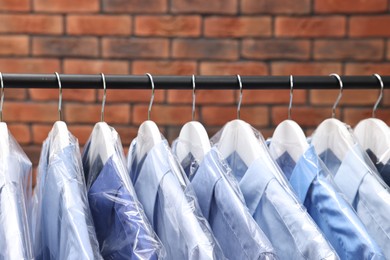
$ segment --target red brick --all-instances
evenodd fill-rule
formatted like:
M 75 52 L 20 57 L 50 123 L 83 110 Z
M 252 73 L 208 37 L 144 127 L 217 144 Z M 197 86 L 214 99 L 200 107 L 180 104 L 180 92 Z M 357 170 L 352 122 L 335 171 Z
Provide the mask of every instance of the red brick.
M 29 51 L 29 40 L 27 36 L 12 36 L 9 35 L 5 36 L 0 36 L 0 55 L 27 55 Z
M 15 122 L 19 123 L 26 122 L 54 122 L 58 120 L 58 109 L 57 104 L 47 104 L 20 102 L 4 102 L 4 110 L 3 114 L 5 122 Z
M 249 39 L 243 41 L 242 48 L 242 54 L 245 58 L 256 59 L 284 59 L 305 60 L 310 57 L 310 42 L 307 40 L 285 40 L 281 39 L 271 40 L 270 39 L 264 40 L 255 40 Z
M 357 60 L 362 61 L 366 60 L 371 61 L 377 61 L 383 58 L 384 54 L 384 42 L 381 40 L 320 40 L 314 43 L 314 58 L 320 60 Z
M 0 3 L 0 11 L 29 11 L 30 9 L 30 0 L 2 0 Z
M 195 95 L 196 93 L 196 105 L 203 104 L 235 104 L 234 94 L 235 90 L 215 90 L 209 89 L 211 90 L 196 90 Z M 192 90 L 168 90 L 167 102 L 170 104 L 180 103 L 183 104 L 192 104 Z M 195 82 L 196 84 L 196 79 Z
M 204 33 L 206 37 L 253 37 L 270 36 L 272 32 L 272 26 L 270 17 L 209 17 L 205 18 Z
M 64 121 L 71 123 L 95 123 L 100 121 L 101 113 L 101 104 L 66 104 L 64 109 L 65 113 Z M 107 103 L 105 109 L 104 118 L 107 123 L 119 123 L 124 124 L 129 123 L 131 118 L 130 111 L 130 105 L 126 104 L 116 105 L 111 105 Z
M 349 35 L 352 37 L 390 37 L 390 28 L 388 25 L 390 22 L 390 16 L 360 16 L 356 17 L 350 17 Z
M 38 147 L 37 145 L 31 146 L 25 146 L 27 145 L 22 146 L 23 150 L 27 155 L 29 159 L 30 159 L 34 166 L 38 165 L 39 160 L 40 156 L 41 148 L 41 143 Z M 33 178 L 32 183 L 33 181 L 33 187 L 35 186 L 36 176 L 36 169 L 33 169 Z
M 162 61 L 157 60 L 153 61 L 134 61 L 132 64 L 132 74 L 139 74 L 150 73 L 153 75 L 187 75 L 196 74 L 197 66 L 196 62 L 192 61 Z
M 327 118 L 331 117 L 331 108 L 326 108 L 304 107 L 293 107 L 291 111 L 291 118 L 295 121 L 302 127 L 310 127 L 310 126 L 314 127 L 318 126 L 321 122 Z M 284 120 L 288 118 L 288 110 L 286 106 L 281 107 L 273 107 L 272 112 L 272 120 L 274 125 L 277 125 Z
M 372 117 L 372 109 L 360 108 L 345 108 L 343 112 L 343 121 L 353 127 L 355 127 L 361 120 Z M 381 120 L 385 121 L 385 123 L 389 125 L 390 123 L 390 110 L 386 109 L 378 109 L 376 112 L 376 117 Z
M 290 37 L 294 38 L 301 37 L 343 37 L 346 33 L 346 18 L 341 16 L 330 16 L 326 17 L 277 17 L 275 24 L 275 33 L 277 37 Z
M 5 81 L 4 85 L 5 83 L 4 97 L 6 103 L 9 100 L 22 100 L 26 99 L 27 95 L 27 89 L 7 89 L 7 85 Z
M 81 13 L 81 12 L 85 13 L 97 12 L 99 9 L 99 0 L 60 0 L 56 1 L 46 0 L 34 0 L 34 11 L 44 12 L 67 13 Z
M 273 62 L 271 65 L 272 74 L 281 76 L 286 75 L 292 75 L 296 76 L 300 75 L 302 76 L 307 75 L 305 76 L 313 75 L 311 76 L 322 75 L 328 75 L 332 73 L 336 73 L 341 74 L 342 70 L 342 66 L 341 63 L 331 62 Z
M 107 90 L 106 101 L 108 103 L 124 103 L 128 102 L 137 103 L 149 103 L 151 96 L 151 90 L 122 90 L 114 89 L 112 90 Z M 155 93 L 154 102 L 157 103 L 161 102 L 160 103 L 164 101 L 165 94 L 165 90 L 156 90 Z M 98 94 L 98 100 L 102 102 L 103 92 L 104 91 L 99 91 Z
M 178 40 L 174 40 L 173 45 L 173 57 L 176 58 L 204 59 L 225 60 L 236 60 L 238 57 L 238 45 L 237 41 L 231 40 L 222 40 L 188 39 L 182 39 Z
M 188 16 L 170 16 L 167 15 L 163 16 L 136 16 L 135 23 L 135 34 L 141 36 L 164 36 L 168 37 L 175 36 L 187 36 L 192 37 L 199 36 L 201 32 L 201 17 L 196 15 Z
M 145 39 L 140 38 L 136 39 L 103 39 L 103 57 L 122 58 L 164 58 L 168 57 L 169 53 L 169 43 L 167 39 L 160 39 L 156 38 L 152 39 L 151 38 Z
M 191 106 L 175 106 L 153 105 L 151 112 L 151 119 L 159 125 L 182 125 L 187 122 L 191 120 L 192 110 Z M 138 125 L 147 120 L 148 112 L 148 105 L 135 105 L 133 111 L 133 122 Z M 196 113 L 198 114 L 198 110 Z
M 375 104 L 377 97 L 377 91 L 369 90 L 344 90 L 342 98 L 340 101 L 339 105 L 359 105 L 361 106 Z M 329 105 L 329 109 L 331 112 L 331 108 L 336 100 L 340 90 L 311 90 L 310 98 L 311 104 L 318 105 Z M 379 90 L 379 83 L 378 88 Z
M 48 59 L 26 58 L 17 59 L 11 58 L 0 58 L 0 71 L 3 73 L 52 73 L 60 70 L 60 65 L 59 60 L 53 59 Z
M 190 13 L 217 14 L 237 14 L 237 0 L 213 1 L 191 0 L 172 0 L 171 4 L 171 8 L 172 12 L 177 13 Z
M 64 73 L 73 74 L 98 74 L 102 73 L 107 74 L 129 74 L 129 63 L 125 61 L 103 60 L 94 60 L 72 59 L 66 59 L 64 62 Z
M 65 89 L 62 91 L 63 95 L 63 101 L 79 101 L 88 102 L 95 101 L 96 97 L 96 91 L 93 89 Z M 59 97 L 59 93 L 58 89 L 29 89 L 30 97 L 32 100 L 41 101 L 46 101 L 51 100 L 58 101 Z
M 228 106 L 210 106 L 206 107 L 203 107 L 201 111 L 202 121 L 204 123 L 207 125 L 216 126 L 221 126 L 232 120 L 237 119 L 237 107 Z M 242 106 L 240 112 L 240 118 L 250 124 L 257 127 L 264 126 L 268 125 L 269 121 L 269 117 L 268 108 L 259 106 L 251 107 Z
M 71 15 L 67 17 L 67 33 L 70 35 L 95 35 L 99 36 L 112 35 L 130 35 L 131 33 L 132 24 L 131 17 L 126 15 L 119 15 L 115 16 L 111 15 Z
M 133 139 L 137 136 L 138 131 L 138 127 L 128 126 L 113 126 L 118 133 L 121 139 L 122 145 L 126 147 L 124 148 L 128 148 Z M 126 153 L 127 155 L 127 152 Z
M 96 38 L 90 37 L 77 38 L 75 37 L 70 38 L 62 37 L 33 37 L 33 54 L 39 56 L 51 56 L 64 57 L 62 56 L 71 57 L 96 57 L 98 54 L 98 42 Z
M 61 16 L 57 15 L 51 15 L 29 14 L 0 14 L 0 33 L 9 33 L 32 34 L 59 34 L 63 33 L 63 25 L 62 27 L 63 20 Z
M 31 142 L 31 135 L 29 126 L 28 126 L 24 124 L 7 124 L 8 128 L 12 135 L 16 139 L 19 144 L 27 144 Z
M 321 13 L 371 13 L 378 12 L 387 11 L 387 0 L 346 0 L 342 1 L 334 0 L 316 0 L 314 8 L 316 12 Z
M 126 13 L 163 13 L 167 11 L 168 0 L 103 0 L 102 3 L 103 9 L 105 12 Z
M 91 134 L 93 129 L 93 125 L 91 124 L 89 125 L 68 125 L 68 128 L 71 133 L 78 139 L 79 145 L 83 146 L 88 140 Z
M 243 90 L 243 104 L 268 104 L 272 105 L 281 104 L 288 104 L 290 100 L 290 90 Z M 293 95 L 293 106 L 299 104 L 303 104 L 306 102 L 307 92 L 304 90 L 294 90 Z M 237 101 L 239 96 L 239 94 L 237 91 Z
M 377 73 L 380 75 L 390 75 L 390 63 L 347 63 L 345 69 L 345 75 L 373 75 L 371 74 Z
M 48 134 L 51 130 L 53 126 L 53 124 L 34 124 L 32 127 L 32 135 L 33 143 L 36 144 L 42 144 L 48 136 Z
M 238 74 L 241 75 L 268 75 L 269 73 L 268 67 L 266 63 L 258 62 L 202 62 L 200 66 L 200 73 L 203 75 L 234 75 Z
M 306 14 L 310 13 L 311 5 L 311 0 L 297 0 L 293 1 L 285 0 L 261 0 L 263 1 L 255 0 L 241 0 L 241 9 L 243 13 L 250 14 L 266 13 L 269 14 Z

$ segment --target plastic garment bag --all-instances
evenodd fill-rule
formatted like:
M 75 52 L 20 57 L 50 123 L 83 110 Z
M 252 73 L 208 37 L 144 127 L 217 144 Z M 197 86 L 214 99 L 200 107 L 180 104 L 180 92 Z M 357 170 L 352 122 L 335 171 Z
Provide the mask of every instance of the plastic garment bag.
M 367 154 L 364 152 L 359 144 L 355 142 L 355 144 L 343 149 L 349 149 L 344 158 L 339 158 L 335 155 L 336 151 L 328 149 L 319 154 L 321 158 L 334 177 L 334 181 L 341 191 L 345 194 L 346 198 L 356 211 L 358 215 L 367 228 L 368 232 L 381 248 L 385 254 L 386 258 L 390 258 L 390 224 L 389 220 L 390 210 L 390 195 L 388 186 L 382 180 Z M 317 142 L 332 142 L 344 143 L 343 140 L 334 140 L 332 131 L 324 132 L 320 135 L 316 132 L 314 132 L 312 140 L 317 152 Z M 316 138 L 316 143 L 313 142 Z
M 146 214 L 154 229 L 166 248 L 168 259 L 224 259 L 224 256 L 215 238 L 207 221 L 201 213 L 196 196 L 190 184 L 181 167 L 173 155 L 165 139 L 152 147 L 143 158 L 137 158 L 137 137 L 130 146 L 128 158 L 128 167 L 131 179 L 133 183 L 139 199 L 143 205 Z M 142 145 L 148 145 L 144 141 Z
M 29 218 L 31 213 L 30 206 L 32 191 L 32 185 L 31 180 L 32 176 L 31 171 L 32 164 L 27 157 L 11 134 L 6 130 L 9 133 L 1 141 L 1 145 L 7 145 L 1 149 L 0 160 L 1 161 L 0 172 L 0 259 L 34 259 Z
M 310 215 L 322 231 L 327 239 L 335 249 L 341 259 L 385 259 L 381 250 L 374 240 L 370 237 L 365 227 L 350 204 L 346 200 L 343 194 L 336 189 L 331 175 L 325 165 L 319 158 L 315 152 L 314 147 L 311 146 L 298 160 L 296 164 L 288 153 L 282 154 L 279 158 L 275 158 L 281 169 L 288 179 L 298 198 L 308 211 Z M 273 148 L 277 147 L 278 143 L 273 143 Z M 271 155 L 274 155 L 271 148 Z
M 78 142 L 76 138 L 63 127 L 60 133 L 58 128 L 53 127 L 43 145 L 38 169 L 37 184 L 35 188 L 34 199 L 34 237 L 36 259 L 102 259 L 99 252 L 99 248 L 89 208 Z
M 198 158 L 190 152 L 184 158 L 181 162 L 179 162 L 189 180 L 192 181 L 192 180 L 196 173 L 201 162 L 199 159 L 195 159 Z M 202 151 L 202 148 L 193 144 L 188 141 L 177 138 L 172 144 L 172 151 L 177 157 L 177 149 L 178 145 L 186 146 L 190 146 L 192 149 L 193 153 L 198 153 L 199 155 Z
M 191 162 L 186 159 L 182 162 L 182 166 L 197 165 L 199 167 L 193 167 L 187 168 L 193 178 L 191 182 L 197 197 L 203 214 L 210 224 L 214 234 L 218 241 L 225 255 L 230 259 L 277 259 L 276 254 L 270 242 L 253 218 L 245 204 L 244 199 L 237 182 L 232 175 L 231 170 L 221 156 L 214 146 L 205 156 L 199 166 L 193 156 Z M 174 149 L 177 143 L 181 141 L 181 145 L 185 145 L 184 141 L 179 139 L 174 142 Z M 188 160 L 192 156 L 187 156 Z
M 106 259 L 156 259 L 163 258 L 165 253 L 163 246 L 152 229 L 137 198 L 133 187 L 128 176 L 123 150 L 119 135 L 113 128 L 108 127 L 108 139 L 104 145 L 101 140 L 104 136 L 96 136 L 97 139 L 90 138 L 85 146 L 83 154 L 83 161 L 84 169 L 87 181 L 88 197 L 99 243 L 102 256 Z M 104 163 L 99 154 L 107 154 L 105 150 L 108 148 L 114 151 Z M 94 145 L 95 140 L 99 145 Z M 98 150 L 92 151 L 91 147 Z M 94 127 L 94 131 L 98 128 Z
M 333 249 L 306 211 L 304 207 L 299 203 L 283 174 L 271 157 L 261 135 L 257 130 L 253 129 L 253 133 L 257 138 L 263 150 L 262 156 L 257 159 L 250 165 L 246 165 L 235 151 L 226 160 L 231 169 L 233 174 L 238 181 L 246 203 L 250 212 L 260 227 L 268 237 L 275 249 L 278 256 L 282 259 L 338 259 L 337 253 Z M 223 129 L 222 129 L 210 140 L 218 149 L 220 136 Z

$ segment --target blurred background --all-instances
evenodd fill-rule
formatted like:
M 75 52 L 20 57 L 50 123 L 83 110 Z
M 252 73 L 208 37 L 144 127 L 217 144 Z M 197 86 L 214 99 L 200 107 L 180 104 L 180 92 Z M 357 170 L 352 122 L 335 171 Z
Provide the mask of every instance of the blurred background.
M 0 0 L 0 73 L 39 73 L 116 74 L 187 75 L 327 75 L 331 73 L 350 75 L 390 74 L 390 27 L 389 0 L 216 0 L 210 1 L 188 0 Z M 42 143 L 58 116 L 58 90 L 25 89 L 9 90 L 5 82 L 4 118 L 13 134 L 35 165 L 38 161 Z M 151 93 L 147 90 L 108 90 L 105 114 L 106 121 L 118 131 L 125 149 L 136 135 L 138 127 L 147 117 L 147 109 Z M 276 125 L 286 118 L 289 99 L 289 91 L 246 90 L 244 85 L 241 118 L 260 130 L 266 138 L 271 136 Z M 82 145 L 86 142 L 95 123 L 100 120 L 102 91 L 79 89 L 75 90 L 63 90 L 63 114 L 69 128 Z M 177 137 L 182 125 L 191 119 L 192 91 L 157 90 L 151 116 L 170 142 Z M 202 91 L 197 92 L 196 117 L 212 135 L 228 121 L 236 118 L 236 105 L 240 91 Z M 303 91 L 295 90 L 291 117 L 310 134 L 321 121 L 331 116 L 331 108 L 338 94 L 338 90 L 321 90 Z M 377 99 L 380 86 L 377 90 L 345 91 L 337 113 L 338 118 L 354 127 L 360 120 L 371 116 L 372 107 Z M 390 92 L 386 91 L 376 116 L 390 124 Z

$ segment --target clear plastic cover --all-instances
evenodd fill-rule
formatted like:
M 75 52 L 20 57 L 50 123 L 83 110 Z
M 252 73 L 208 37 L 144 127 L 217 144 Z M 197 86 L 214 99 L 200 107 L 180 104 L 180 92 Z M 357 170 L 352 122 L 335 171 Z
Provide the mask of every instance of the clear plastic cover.
M 83 172 L 78 142 L 76 138 L 66 129 L 66 125 L 62 125 L 60 130 L 55 123 L 43 145 L 38 169 L 37 182 L 35 189 L 33 205 L 34 213 L 33 220 L 34 231 L 35 253 L 36 259 L 103 259 L 99 253 L 99 248 L 86 194 L 86 187 Z
M 390 258 L 390 223 L 388 218 L 390 210 L 390 198 L 389 187 L 384 183 L 375 167 L 366 153 L 356 141 L 350 128 L 344 128 L 349 130 L 345 134 L 341 135 L 337 131 L 315 131 L 313 135 L 312 142 L 317 152 L 333 176 L 336 184 L 346 197 L 347 201 L 351 204 L 366 227 L 369 233 L 379 245 L 385 254 L 386 258 Z M 324 145 L 325 149 L 320 152 L 316 149 L 318 144 Z M 338 148 L 345 152 L 338 156 Z M 337 143 L 337 146 L 332 145 Z
M 252 217 L 246 205 L 238 184 L 232 173 L 230 168 L 214 146 L 204 157 L 202 162 L 197 161 L 194 156 L 188 155 L 182 163 L 183 168 L 189 172 L 192 177 L 192 183 L 200 205 L 203 215 L 207 218 L 220 245 L 225 254 L 229 256 L 229 259 L 278 259 L 271 243 Z M 184 140 L 176 139 L 173 144 L 173 152 L 176 154 L 175 148 L 177 144 L 186 145 L 191 145 Z
M 278 158 L 275 159 L 289 180 L 299 199 L 304 205 L 313 219 L 337 252 L 341 259 L 357 259 L 361 258 L 366 259 L 385 259 L 381 250 L 374 240 L 369 236 L 368 232 L 352 207 L 347 201 L 342 193 L 337 189 L 331 174 L 324 164 L 319 158 L 315 152 L 314 147 L 311 147 L 295 162 L 288 153 L 283 154 Z M 272 143 L 273 149 L 278 149 L 279 143 Z M 295 145 L 292 143 L 281 144 L 284 148 L 289 145 Z M 292 149 L 286 149 L 290 151 L 295 151 Z
M 32 242 L 30 224 L 31 210 L 30 206 L 32 194 L 32 171 L 31 173 L 32 164 L 14 138 L 4 124 L 6 136 L 2 136 L 0 160 L 0 184 L 1 188 L 0 199 L 0 259 L 34 259 L 33 247 Z
M 102 256 L 106 259 L 164 259 L 166 254 L 163 246 L 159 239 L 153 230 L 145 214 L 142 206 L 138 200 L 127 172 L 125 158 L 122 145 L 118 134 L 115 129 L 106 125 L 104 136 L 100 132 L 95 136 L 97 129 L 97 125 L 89 140 L 85 146 L 83 154 L 83 162 L 85 174 L 87 181 L 88 197 L 90 205 Z
M 180 163 L 186 175 L 190 181 L 192 180 L 201 162 L 196 158 L 199 158 L 199 156 L 194 155 L 190 153 L 179 163 Z M 199 146 L 188 141 L 184 140 L 178 138 L 178 139 L 174 140 L 172 144 L 172 151 L 175 155 L 176 153 L 177 145 L 180 143 L 185 146 L 191 147 L 191 149 L 187 149 L 193 151 L 197 154 L 201 154 L 204 150 Z
M 246 165 L 237 153 L 233 152 L 226 160 L 232 170 L 233 174 L 239 182 L 240 188 L 244 196 L 247 205 L 253 217 L 270 240 L 278 255 L 282 259 L 338 259 L 337 254 L 325 238 L 305 209 L 298 200 L 280 169 L 270 155 L 268 149 L 262 136 L 257 130 L 252 128 L 253 132 L 257 139 L 261 148 L 261 155 L 250 165 Z M 224 129 L 223 127 L 210 141 L 218 148 L 220 145 L 220 139 Z
M 141 146 L 151 146 L 146 139 L 144 143 L 137 143 L 138 136 L 130 145 L 128 160 L 128 169 L 138 197 L 144 208 L 146 214 L 154 229 L 166 248 L 168 259 L 225 259 L 220 247 L 212 233 L 211 229 L 207 221 L 201 213 L 196 196 L 183 170 L 172 153 L 165 139 L 152 147 L 143 158 L 137 158 L 137 150 L 143 150 Z

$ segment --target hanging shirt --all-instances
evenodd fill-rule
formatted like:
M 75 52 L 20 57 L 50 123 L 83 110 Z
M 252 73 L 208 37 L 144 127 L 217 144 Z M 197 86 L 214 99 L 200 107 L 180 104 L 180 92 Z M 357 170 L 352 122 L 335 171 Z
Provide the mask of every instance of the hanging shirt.
M 335 183 L 346 196 L 347 200 L 351 204 L 366 227 L 368 232 L 379 245 L 383 251 L 386 258 L 390 258 L 390 223 L 389 219 L 390 211 L 390 195 L 388 186 L 383 183 L 367 155 L 363 152 L 358 144 L 355 144 L 346 155 L 342 162 L 337 158 L 330 149 L 319 155 L 334 176 Z
M 128 178 L 125 164 L 119 154 L 113 154 L 104 164 L 99 156 L 93 161 L 89 161 L 90 149 L 90 142 L 89 140 L 84 149 L 83 158 L 84 171 L 88 179 L 88 199 L 91 206 L 91 210 L 102 255 L 106 259 L 163 259 L 165 251 L 161 243 L 152 229 L 135 194 L 134 188 Z M 117 145 L 116 151 L 123 153 L 121 145 Z M 117 135 L 116 131 L 112 129 L 114 135 Z
M 10 133 L 9 135 L 9 154 L 1 156 L 0 185 L 0 259 L 25 259 L 27 260 L 34 259 L 29 219 L 30 215 L 29 201 L 31 200 L 31 172 L 32 164 L 16 142 Z
M 36 259 L 102 259 L 99 252 L 99 248 L 89 208 L 86 191 L 79 149 L 77 140 L 71 135 L 70 142 L 64 149 L 59 148 L 58 140 L 52 130 L 43 145 L 39 165 L 35 198 L 35 247 Z
M 384 162 L 380 161 L 378 157 L 369 149 L 366 151 L 370 158 L 373 163 L 374 163 L 377 170 L 384 181 L 387 185 L 390 185 L 390 160 L 386 162 Z
M 202 212 L 210 224 L 214 234 L 218 241 L 225 255 L 230 259 L 277 259 L 276 254 L 270 242 L 263 232 L 254 220 L 246 206 L 241 192 L 235 179 L 231 174 L 231 170 L 223 160 L 214 146 L 205 156 L 199 166 L 195 168 L 191 171 L 193 178 L 191 182 L 198 199 Z M 186 159 L 182 161 L 182 165 L 195 165 Z M 191 167 L 185 167 L 189 171 Z
M 213 235 L 210 227 L 206 220 L 201 214 L 196 197 L 188 180 L 183 173 L 181 168 L 173 156 L 165 139 L 156 145 L 141 159 L 136 158 L 136 153 L 137 139 L 135 139 L 130 146 L 128 165 L 129 172 L 139 199 L 143 205 L 146 214 L 158 236 L 162 241 L 166 249 L 168 259 L 224 259 L 223 254 Z
M 364 225 L 350 205 L 339 192 L 335 190 L 331 176 L 323 163 L 319 158 L 315 152 L 314 147 L 311 146 L 300 158 L 296 164 L 287 152 L 275 160 L 288 178 L 291 185 L 299 199 L 306 208 L 308 212 L 336 251 L 341 259 L 385 259 L 384 255 L 377 244 L 369 235 Z

